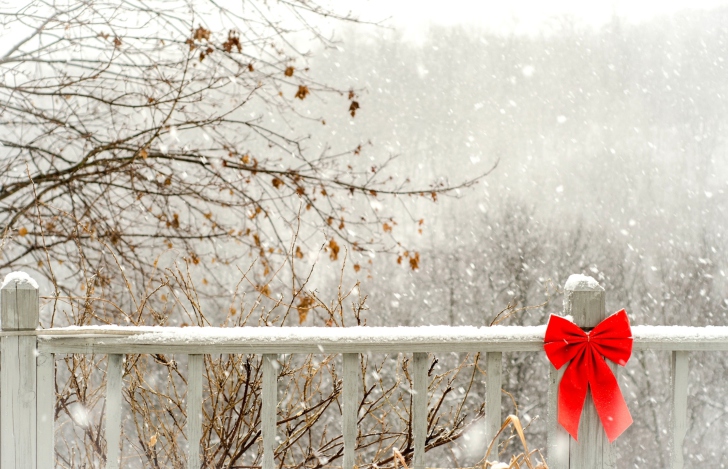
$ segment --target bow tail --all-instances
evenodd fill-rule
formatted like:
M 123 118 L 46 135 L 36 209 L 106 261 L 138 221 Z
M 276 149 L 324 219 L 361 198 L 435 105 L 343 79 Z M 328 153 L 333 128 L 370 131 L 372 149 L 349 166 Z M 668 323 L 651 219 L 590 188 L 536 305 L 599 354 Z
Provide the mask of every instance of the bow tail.
M 559 386 L 558 409 L 558 421 L 571 436 L 574 440 L 578 440 L 578 431 L 580 419 L 588 387 L 588 378 L 585 366 L 583 349 L 567 367 L 562 378 Z
M 599 354 L 589 353 L 592 364 L 589 368 L 589 382 L 595 406 L 608 438 L 611 443 L 629 427 L 633 422 L 630 412 L 619 387 L 618 381 L 610 368 Z

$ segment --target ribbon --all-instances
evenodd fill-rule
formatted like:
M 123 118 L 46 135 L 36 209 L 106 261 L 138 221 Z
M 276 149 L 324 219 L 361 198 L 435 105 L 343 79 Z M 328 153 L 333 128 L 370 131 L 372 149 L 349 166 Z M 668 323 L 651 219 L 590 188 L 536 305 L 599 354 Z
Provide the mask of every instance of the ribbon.
M 614 441 L 633 421 L 615 376 L 604 360 L 606 358 L 624 367 L 631 355 L 633 341 L 626 311 L 622 310 L 605 319 L 589 332 L 585 332 L 573 323 L 559 316 L 551 315 L 546 329 L 544 348 L 550 362 L 558 369 L 569 362 L 559 386 L 558 409 L 558 421 L 575 440 L 577 439 L 579 423 L 588 387 L 590 388 L 596 409 L 610 442 Z

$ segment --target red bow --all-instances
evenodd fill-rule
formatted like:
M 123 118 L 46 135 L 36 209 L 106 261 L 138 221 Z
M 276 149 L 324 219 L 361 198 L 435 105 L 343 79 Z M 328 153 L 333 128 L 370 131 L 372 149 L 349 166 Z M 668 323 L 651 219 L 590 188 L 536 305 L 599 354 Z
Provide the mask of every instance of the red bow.
M 576 441 L 577 439 L 579 423 L 588 387 L 590 387 L 596 409 L 610 442 L 614 441 L 633 421 L 615 376 L 607 365 L 602 356 L 624 367 L 631 355 L 633 341 L 628 318 L 625 311 L 621 310 L 601 322 L 590 332 L 585 332 L 573 323 L 559 316 L 551 316 L 546 330 L 544 349 L 551 363 L 558 369 L 570 360 L 559 386 L 558 411 L 558 421 Z

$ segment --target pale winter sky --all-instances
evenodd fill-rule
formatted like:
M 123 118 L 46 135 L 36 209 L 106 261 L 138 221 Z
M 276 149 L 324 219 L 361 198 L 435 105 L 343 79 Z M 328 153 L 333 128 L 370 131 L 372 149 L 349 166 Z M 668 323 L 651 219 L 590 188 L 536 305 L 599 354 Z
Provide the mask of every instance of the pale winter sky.
M 377 19 L 390 18 L 389 24 L 404 30 L 407 36 L 416 40 L 430 23 L 445 25 L 464 24 L 486 27 L 507 32 L 529 33 L 540 30 L 556 18 L 567 16 L 571 16 L 579 23 L 598 26 L 607 22 L 615 14 L 630 21 L 639 22 L 657 15 L 669 14 L 684 9 L 706 9 L 728 4 L 728 0 L 609 0 L 605 1 L 587 0 L 511 0 L 505 1 L 483 0 L 367 0 L 340 0 L 335 3 L 341 6 L 348 4 L 351 10 L 360 14 L 363 19 Z

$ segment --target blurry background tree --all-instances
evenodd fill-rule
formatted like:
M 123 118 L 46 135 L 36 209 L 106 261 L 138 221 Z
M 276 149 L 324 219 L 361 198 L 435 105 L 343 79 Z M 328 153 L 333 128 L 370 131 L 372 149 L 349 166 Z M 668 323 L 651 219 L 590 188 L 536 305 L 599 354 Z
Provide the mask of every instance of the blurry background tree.
M 318 256 L 341 262 L 352 252 L 390 252 L 401 258 L 406 269 L 417 269 L 420 255 L 397 242 L 389 200 L 401 195 L 431 199 L 456 188 L 440 178 L 431 184 L 386 173 L 393 156 L 375 157 L 363 136 L 334 149 L 320 135 L 310 138 L 303 122 L 324 128 L 336 119 L 351 123 L 363 111 L 356 88 L 311 78 L 308 67 L 309 51 L 335 47 L 325 33 L 327 21 L 358 22 L 312 1 L 242 2 L 231 8 L 215 2 L 49 2 L 38 0 L 16 9 L 0 11 L 5 46 L 0 52 L 0 197 L 0 270 L 31 270 L 45 281 L 46 304 L 41 317 L 42 326 L 103 324 L 220 325 L 232 326 L 313 323 L 339 326 L 360 324 L 366 297 L 355 287 L 330 286 L 333 298 L 306 286 Z M 182 467 L 185 379 L 174 356 L 128 356 L 125 362 L 124 458 L 144 465 Z M 285 398 L 278 411 L 287 435 L 275 453 L 282 462 L 318 467 L 341 457 L 343 442 L 328 426 L 338 420 L 339 378 L 334 357 L 290 357 L 280 364 Z M 204 441 L 206 465 L 260 464 L 260 362 L 257 356 L 207 357 Z M 57 462 L 65 468 L 103 465 L 103 358 L 69 354 L 57 359 Z M 391 402 L 404 409 L 409 405 L 408 360 L 380 358 L 395 367 L 379 375 L 365 356 L 362 363 L 364 383 L 372 400 L 362 403 L 363 428 L 370 428 L 362 441 L 372 462 L 391 461 L 393 447 L 410 459 L 412 443 L 407 413 L 391 413 Z M 428 444 L 435 448 L 455 439 L 478 413 L 447 415 L 462 405 L 447 402 L 431 414 L 433 435 Z M 469 358 L 444 371 L 432 381 L 433 391 L 444 399 L 463 369 L 475 374 L 476 362 Z M 312 101 L 330 99 L 338 106 L 327 116 L 312 111 Z M 469 176 L 460 187 L 478 180 Z
M 597 28 L 568 18 L 548 19 L 542 28 L 523 33 L 461 25 L 429 27 L 413 40 L 396 31 L 388 35 L 344 34 L 344 50 L 329 50 L 313 61 L 312 71 L 327 76 L 351 76 L 374 97 L 365 102 L 368 119 L 357 122 L 376 146 L 403 154 L 394 164 L 397 171 L 413 171 L 421 177 L 464 174 L 486 167 L 493 158 L 500 158 L 498 169 L 480 185 L 457 199 L 444 198 L 429 210 L 425 225 L 432 221 L 438 225 L 410 238 L 422 257 L 419 271 L 379 268 L 360 287 L 369 294 L 370 324 L 489 324 L 510 304 L 516 306 L 498 318 L 502 324 L 543 324 L 549 314 L 562 312 L 560 288 L 572 272 L 595 276 L 607 290 L 608 310 L 626 308 L 635 324 L 728 325 L 728 216 L 728 80 L 728 7 L 701 10 L 697 5 L 692 9 L 638 21 L 613 16 Z M 630 363 L 624 382 L 636 423 L 618 443 L 621 466 L 665 468 L 669 411 L 669 358 L 666 354 L 639 352 Z M 686 455 L 692 463 L 719 467 L 728 457 L 723 440 L 728 431 L 727 400 L 719 387 L 725 386 L 728 357 L 723 353 L 691 358 L 691 420 Z M 513 394 L 526 416 L 543 415 L 546 361 L 533 354 L 507 354 L 505 389 Z M 536 419 L 530 429 L 537 446 L 545 445 L 545 424 Z M 452 445 L 461 462 L 468 453 L 462 439 Z M 334 122 L 338 135 L 350 136 L 348 127 Z
M 332 120 L 352 121 L 360 110 L 358 91 L 341 84 L 311 79 L 308 67 L 309 50 L 335 46 L 324 34 L 324 19 L 355 23 L 356 19 L 309 1 L 243 2 L 232 8 L 211 2 L 74 2 L 65 7 L 43 1 L 34 1 L 16 11 L 1 13 L 7 41 L 0 60 L 2 71 L 1 93 L 0 228 L 2 235 L 1 269 L 30 268 L 51 281 L 57 299 L 47 325 L 117 322 L 137 306 L 133 297 L 146 285 L 153 290 L 161 282 L 155 272 L 176 260 L 194 266 L 194 277 L 203 300 L 220 299 L 218 306 L 228 304 L 239 268 L 255 265 L 245 278 L 265 297 L 272 297 L 271 278 L 278 272 L 286 291 L 296 298 L 306 280 L 293 269 L 295 260 L 309 266 L 323 248 L 332 260 L 341 259 L 347 251 L 405 251 L 391 234 L 392 210 L 380 198 L 406 194 L 434 199 L 438 191 L 448 188 L 445 181 L 411 183 L 386 172 L 388 160 L 372 156 L 363 136 L 334 149 L 326 145 L 326 134 L 310 138 L 300 123 L 308 121 L 322 127 Z M 154 323 L 170 321 L 170 311 L 157 301 L 148 303 L 149 313 L 125 318 L 134 323 Z M 312 101 L 332 98 L 338 108 L 329 116 L 312 113 Z

